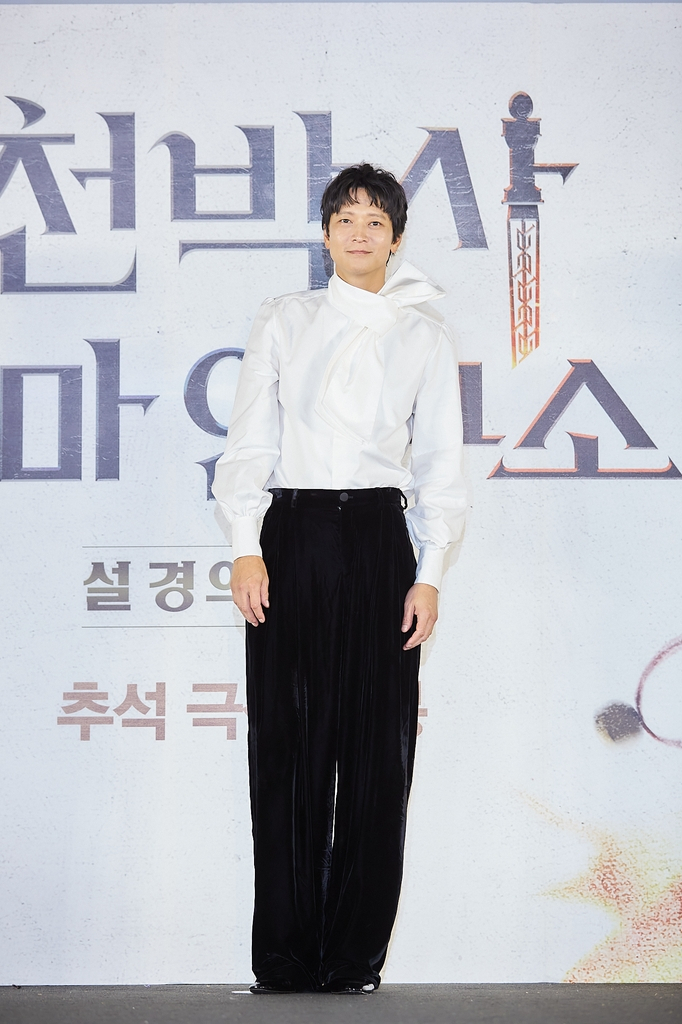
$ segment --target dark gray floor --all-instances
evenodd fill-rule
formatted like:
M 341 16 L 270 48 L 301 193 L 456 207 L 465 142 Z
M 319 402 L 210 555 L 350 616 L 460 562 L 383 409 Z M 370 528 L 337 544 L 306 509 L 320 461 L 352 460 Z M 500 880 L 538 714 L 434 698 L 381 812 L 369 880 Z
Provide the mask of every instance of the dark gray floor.
M 386 985 L 371 996 L 316 995 L 250 996 L 246 985 L 225 985 L 0 987 L 0 1024 L 272 1024 L 466 1024 L 610 1024 L 682 1024 L 682 985 L 463 985 Z

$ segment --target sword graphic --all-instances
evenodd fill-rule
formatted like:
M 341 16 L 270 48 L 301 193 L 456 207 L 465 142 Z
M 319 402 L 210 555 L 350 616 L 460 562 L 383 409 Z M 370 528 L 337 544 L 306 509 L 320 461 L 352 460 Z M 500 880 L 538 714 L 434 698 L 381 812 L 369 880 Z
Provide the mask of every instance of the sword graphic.
M 510 184 L 504 191 L 503 204 L 508 206 L 507 231 L 512 355 L 513 368 L 540 345 L 540 242 L 538 205 L 542 203 L 541 190 L 535 185 L 535 175 L 539 173 L 560 173 L 564 183 L 578 163 L 539 164 L 534 162 L 534 152 L 540 133 L 540 118 L 531 118 L 534 103 L 526 92 L 517 92 L 510 99 L 509 108 L 512 118 L 502 118 L 502 134 L 510 150 Z

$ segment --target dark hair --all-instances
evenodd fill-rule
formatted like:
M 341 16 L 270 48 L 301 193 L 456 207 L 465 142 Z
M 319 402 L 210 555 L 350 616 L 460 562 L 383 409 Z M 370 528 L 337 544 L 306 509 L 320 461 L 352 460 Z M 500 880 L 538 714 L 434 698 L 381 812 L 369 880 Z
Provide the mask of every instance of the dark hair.
M 364 190 L 369 197 L 371 204 L 384 211 L 390 218 L 393 229 L 393 243 L 404 233 L 407 217 L 407 199 L 403 187 L 391 172 L 367 163 L 362 163 L 345 168 L 327 184 L 323 194 L 320 208 L 323 231 L 328 234 L 330 220 L 333 214 L 338 214 L 343 206 L 357 201 L 357 190 Z

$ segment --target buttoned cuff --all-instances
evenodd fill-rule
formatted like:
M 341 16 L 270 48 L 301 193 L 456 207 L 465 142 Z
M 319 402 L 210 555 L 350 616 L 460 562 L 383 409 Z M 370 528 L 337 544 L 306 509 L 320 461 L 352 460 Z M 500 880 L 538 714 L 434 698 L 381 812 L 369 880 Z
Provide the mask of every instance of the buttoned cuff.
M 259 533 L 258 518 L 254 516 L 242 516 L 234 519 L 231 524 L 232 534 L 232 549 L 233 561 L 242 556 L 253 555 L 262 556 L 259 540 Z
M 417 567 L 415 582 L 428 584 L 440 590 L 442 580 L 444 559 L 447 548 L 436 548 L 428 546 L 424 546 L 420 551 Z

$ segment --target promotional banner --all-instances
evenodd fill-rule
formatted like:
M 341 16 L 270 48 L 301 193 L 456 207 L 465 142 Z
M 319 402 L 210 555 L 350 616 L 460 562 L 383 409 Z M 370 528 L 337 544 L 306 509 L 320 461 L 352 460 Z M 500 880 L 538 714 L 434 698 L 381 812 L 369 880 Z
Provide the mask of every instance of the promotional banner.
M 391 170 L 403 181 L 411 207 L 401 253 L 448 292 L 439 306 L 457 337 L 471 506 L 466 533 L 444 579 L 437 630 L 422 652 L 420 722 L 401 905 L 384 976 L 386 982 L 669 982 L 682 980 L 682 737 L 680 195 L 676 139 L 682 111 L 679 7 L 673 4 L 260 3 L 256 4 L 0 6 L 0 319 L 2 418 L 3 652 L 2 984 L 216 983 L 250 978 L 251 844 L 247 776 L 243 621 L 230 596 L 230 534 L 209 491 L 251 322 L 264 297 L 325 285 L 331 269 L 321 242 L 318 202 L 333 172 L 363 159 Z

